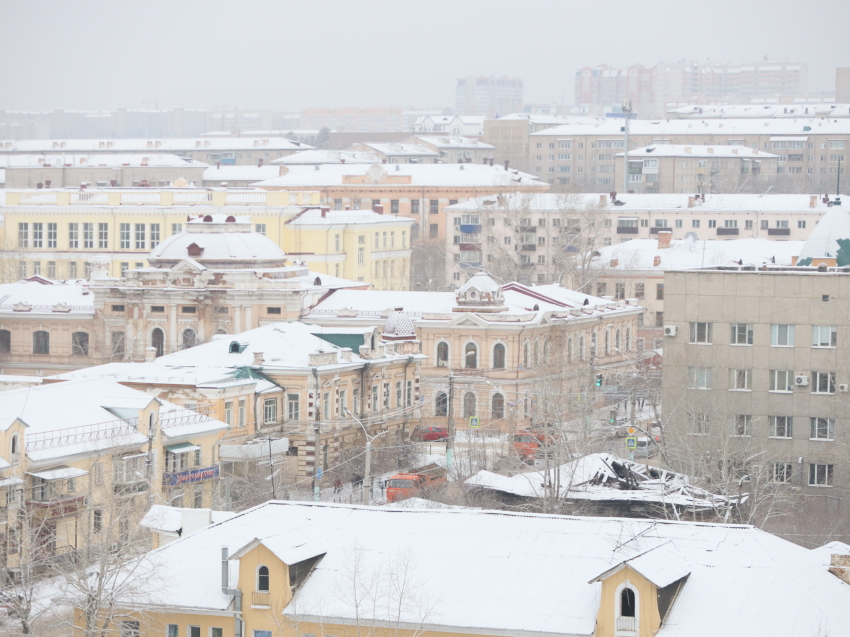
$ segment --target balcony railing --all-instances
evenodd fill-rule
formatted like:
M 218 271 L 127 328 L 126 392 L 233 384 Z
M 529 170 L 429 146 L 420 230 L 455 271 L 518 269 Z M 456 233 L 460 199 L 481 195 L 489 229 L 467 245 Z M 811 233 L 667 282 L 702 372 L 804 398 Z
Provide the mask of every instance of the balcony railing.
M 717 235 L 739 235 L 739 228 L 723 228 L 717 227 Z
M 616 631 L 627 631 L 636 632 L 637 626 L 636 617 L 618 617 L 616 620 Z
M 616 230 L 617 234 L 638 234 L 639 230 L 639 227 L 634 227 L 618 226 Z
M 672 232 L 672 228 L 668 227 L 654 227 L 650 228 L 650 234 L 656 234 L 660 232 Z
M 522 244 L 520 250 L 526 252 L 530 251 L 534 251 L 538 250 L 536 244 Z
M 270 606 L 270 592 L 264 592 L 254 591 L 252 594 L 252 606 L 262 606 L 266 607 Z
M 790 228 L 769 228 L 768 231 L 768 235 L 790 235 Z

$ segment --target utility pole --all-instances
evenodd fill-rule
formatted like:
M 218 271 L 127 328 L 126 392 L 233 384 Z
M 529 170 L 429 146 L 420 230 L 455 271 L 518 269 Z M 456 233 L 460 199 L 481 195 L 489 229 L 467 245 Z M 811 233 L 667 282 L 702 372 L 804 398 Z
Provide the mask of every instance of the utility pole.
M 357 418 L 345 407 L 345 412 L 359 424 L 363 430 L 367 441 L 366 444 L 364 482 L 361 486 L 362 500 L 362 504 L 369 506 L 371 499 L 371 461 L 372 441 L 381 435 L 388 433 L 388 430 L 383 431 L 371 437 L 362 422 Z
M 449 378 L 449 388 L 447 402 L 447 413 L 448 421 L 447 423 L 448 435 L 446 443 L 446 461 L 448 471 L 451 472 L 453 465 L 455 430 L 453 416 L 453 382 L 454 378 L 453 371 L 450 371 Z
M 272 454 L 272 445 L 271 447 L 272 439 L 270 435 L 268 438 L 269 466 L 270 475 L 269 480 L 271 481 L 272 499 L 276 501 L 276 494 L 274 476 L 274 468 Z

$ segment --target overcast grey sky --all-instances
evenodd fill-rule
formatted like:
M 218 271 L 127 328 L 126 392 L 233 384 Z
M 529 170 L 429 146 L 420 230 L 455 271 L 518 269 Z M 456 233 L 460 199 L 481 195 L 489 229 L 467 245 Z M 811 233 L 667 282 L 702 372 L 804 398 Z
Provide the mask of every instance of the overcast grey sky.
M 761 60 L 765 55 L 809 63 L 810 89 L 833 91 L 835 67 L 850 66 L 850 51 L 845 28 L 850 20 L 850 3 L 846 0 L 713 0 L 702 2 L 663 0 L 622 1 L 405 0 L 287 0 L 86 0 L 64 1 L 0 0 L 0 107 L 22 109 L 144 107 L 234 107 L 284 110 L 326 106 L 453 106 L 455 78 L 471 74 L 518 76 L 524 80 L 526 102 L 571 101 L 575 69 L 604 62 L 615 66 L 685 59 L 744 62 Z

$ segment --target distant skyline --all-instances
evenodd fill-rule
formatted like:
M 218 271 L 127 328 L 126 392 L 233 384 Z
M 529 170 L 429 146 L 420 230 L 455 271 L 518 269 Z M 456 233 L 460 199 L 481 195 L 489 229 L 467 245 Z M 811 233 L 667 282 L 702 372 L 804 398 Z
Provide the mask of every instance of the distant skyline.
M 188 0 L 181 2 L 123 0 L 34 3 L 21 0 L 4 0 L 0 37 L 0 108 L 29 110 L 70 109 L 238 107 L 277 110 L 350 106 L 453 107 L 456 78 L 471 75 L 509 76 L 523 79 L 526 103 L 572 103 L 575 70 L 604 63 L 617 67 L 677 60 L 755 62 L 766 57 L 808 63 L 811 92 L 833 92 L 836 66 L 850 66 L 850 47 L 830 44 L 832 27 L 850 21 L 850 2 L 816 0 L 806 3 L 776 0 L 767 11 L 764 2 L 717 0 L 708 7 L 664 0 L 641 4 L 612 0 L 604 4 L 550 0 L 522 4 L 505 0 L 358 1 Z

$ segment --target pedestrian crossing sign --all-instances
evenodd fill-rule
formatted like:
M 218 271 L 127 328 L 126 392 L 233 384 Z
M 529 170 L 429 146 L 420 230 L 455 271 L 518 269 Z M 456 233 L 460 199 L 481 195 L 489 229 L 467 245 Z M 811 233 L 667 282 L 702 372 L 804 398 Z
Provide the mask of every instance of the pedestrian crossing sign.
M 636 449 L 636 443 L 637 441 L 636 437 L 630 437 L 626 438 L 626 445 L 627 449 Z
M 479 426 L 479 417 L 474 416 L 470 416 L 472 417 L 469 417 L 469 426 L 472 428 L 478 428 Z

